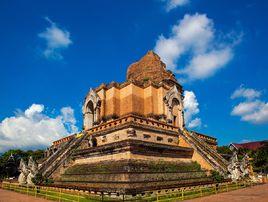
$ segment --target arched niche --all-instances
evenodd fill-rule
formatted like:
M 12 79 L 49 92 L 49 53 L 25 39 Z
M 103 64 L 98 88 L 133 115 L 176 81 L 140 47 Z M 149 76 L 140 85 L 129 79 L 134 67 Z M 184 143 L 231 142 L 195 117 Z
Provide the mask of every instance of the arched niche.
M 88 127 L 92 127 L 95 120 L 94 119 L 94 106 L 92 101 L 91 100 L 87 103 L 86 108 L 86 112 L 84 114 L 84 122 L 85 122 L 84 124 Z
M 171 110 L 172 118 L 173 118 L 172 122 L 174 126 L 178 126 L 181 124 L 179 123 L 180 117 L 180 103 L 178 99 L 177 98 L 173 98 L 172 101 Z
M 96 147 L 98 143 L 97 144 L 97 139 L 96 138 L 92 138 L 92 147 Z
M 89 129 L 93 127 L 94 122 L 99 120 L 100 114 L 100 109 L 101 101 L 99 97 L 96 92 L 91 89 L 85 100 L 85 101 L 83 108 L 84 124 L 84 129 Z
M 176 86 L 174 85 L 166 94 L 163 99 L 166 106 L 167 116 L 167 122 L 177 127 L 182 128 L 183 126 L 184 121 L 183 120 L 183 107 L 181 94 L 178 90 Z

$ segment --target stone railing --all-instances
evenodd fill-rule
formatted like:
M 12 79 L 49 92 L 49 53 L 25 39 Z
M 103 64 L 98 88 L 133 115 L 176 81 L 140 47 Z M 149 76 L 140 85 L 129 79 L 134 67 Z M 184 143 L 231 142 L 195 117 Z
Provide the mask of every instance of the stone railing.
M 58 148 L 58 150 L 46 159 L 41 165 L 38 169 L 40 173 L 43 173 L 57 158 L 69 147 L 73 140 L 74 142 L 75 138 L 71 139 L 71 138 L 68 140 L 64 140 L 68 142 L 63 143 L 63 146 Z
M 210 142 L 208 143 L 217 144 L 217 142 L 216 138 L 214 138 L 201 134 L 193 132 L 194 134 L 200 138 L 205 139 L 203 140 Z
M 128 116 L 121 117 L 117 119 L 109 121 L 106 122 L 92 128 L 85 131 L 86 132 L 89 134 L 95 133 L 98 132 L 102 132 L 125 124 L 132 123 L 144 126 L 152 127 L 158 129 L 167 130 L 172 132 L 177 133 L 178 129 L 179 128 L 172 125 L 158 121 L 147 118 L 140 117 L 135 115 L 126 115 Z M 53 142 L 53 145 L 57 146 L 58 145 L 62 143 L 66 142 L 73 138 L 76 135 L 73 135 L 69 136 Z
M 75 134 L 68 136 L 61 139 L 53 142 L 53 146 L 54 144 L 55 146 L 68 141 L 72 139 L 76 134 Z
M 212 167 L 218 170 L 218 165 L 216 161 L 206 152 L 204 150 L 202 147 L 203 146 L 199 144 L 188 135 L 182 135 L 191 146 L 203 157 L 205 158 Z
M 178 131 L 178 127 L 173 126 L 162 122 L 146 118 L 141 117 L 134 115 L 128 115 L 111 121 L 106 122 L 102 124 L 92 128 L 87 131 L 90 133 L 92 133 L 104 131 L 117 126 L 128 123 L 133 123 L 156 128 L 176 132 Z
M 190 132 L 189 132 L 185 130 L 183 132 L 183 136 L 186 140 L 187 142 L 191 144 L 192 147 L 196 148 L 196 149 L 204 158 L 208 160 L 208 161 L 212 166 L 214 168 L 220 172 L 222 173 L 226 173 L 227 171 L 227 162 L 213 149 L 203 140 Z
M 207 152 L 211 153 L 213 157 L 219 160 L 219 163 L 221 163 L 223 167 L 226 167 L 228 163 L 223 157 L 216 152 L 217 151 L 210 147 L 203 139 L 197 137 L 196 134 L 192 133 L 190 133 L 193 138 L 195 139 L 204 147 Z
M 78 138 L 74 136 L 72 136 L 72 139 L 69 139 L 67 144 L 66 144 L 62 147 L 59 148 L 57 152 L 56 152 L 51 156 L 43 163 L 39 169 L 39 173 L 46 177 L 49 177 L 65 160 L 70 156 L 73 151 L 80 143 L 86 136 L 85 133 L 83 136 Z

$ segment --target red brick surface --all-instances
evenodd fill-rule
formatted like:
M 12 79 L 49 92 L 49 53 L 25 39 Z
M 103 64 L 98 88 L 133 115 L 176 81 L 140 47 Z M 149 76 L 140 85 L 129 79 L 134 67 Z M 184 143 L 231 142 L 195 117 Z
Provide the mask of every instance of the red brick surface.
M 146 81 L 147 80 L 154 81 L 152 82 L 158 83 L 164 80 L 165 79 L 170 79 L 176 82 L 174 75 L 166 70 L 166 65 L 163 63 L 158 55 L 151 51 L 149 51 L 146 55 L 137 62 L 134 63 L 129 66 L 127 73 L 127 80 L 132 80 L 141 82 L 141 83 Z

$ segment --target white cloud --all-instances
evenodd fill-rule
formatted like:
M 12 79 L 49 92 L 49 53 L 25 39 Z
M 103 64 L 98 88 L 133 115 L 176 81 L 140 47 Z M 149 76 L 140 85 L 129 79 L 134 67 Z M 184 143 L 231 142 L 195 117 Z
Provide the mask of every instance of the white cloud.
M 49 116 L 44 113 L 44 105 L 38 104 L 33 104 L 23 112 L 11 117 L 6 118 L 0 122 L 0 153 L 12 148 L 21 149 L 37 148 L 51 145 L 52 142 L 69 134 L 77 132 L 76 121 L 74 117 L 74 110 L 70 107 L 65 107 L 61 109 L 61 112 L 58 116 L 54 117 Z
M 249 122 L 255 124 L 261 124 L 268 123 L 268 105 L 267 101 L 266 103 L 262 101 L 258 100 L 257 100 L 253 102 L 243 102 L 234 107 L 231 113 L 231 115 L 241 116 L 241 120 Z
M 37 114 L 41 113 L 44 109 L 44 105 L 37 104 L 33 104 L 26 110 L 25 111 L 25 116 L 29 118 L 33 117 L 36 113 Z
M 239 87 L 239 88 L 235 90 L 233 94 L 231 95 L 231 99 L 239 98 L 243 97 L 242 98 L 252 99 L 257 98 L 261 96 L 261 92 L 251 88 L 245 88 L 242 86 Z
M 189 64 L 183 72 L 187 74 L 190 79 L 203 79 L 211 76 L 215 74 L 215 72 L 221 68 L 226 64 L 227 64 L 232 57 L 232 51 L 228 48 L 217 51 L 212 51 L 208 53 L 198 55 L 192 58 L 192 59 Z
M 256 100 L 258 101 L 248 102 L 242 102 L 235 106 L 232 111 L 232 115 L 244 116 L 245 115 L 253 112 L 257 110 L 258 110 L 262 103 L 263 102 Z
M 173 26 L 169 37 L 159 36 L 154 49 L 156 53 L 158 53 L 163 61 L 171 71 L 172 70 L 188 80 L 203 79 L 211 76 L 220 69 L 224 67 L 233 57 L 233 47 L 240 42 L 242 36 L 241 34 L 234 37 L 234 34 L 229 34 L 219 37 L 214 27 L 213 20 L 208 18 L 205 14 L 197 14 L 192 15 L 186 14 L 183 19 Z M 183 58 L 189 60 L 185 65 L 182 65 Z M 183 67 L 178 69 L 177 66 Z M 230 42 L 223 42 L 228 40 Z
M 199 104 L 194 93 L 195 92 L 189 91 L 184 91 L 184 98 L 183 102 L 184 106 L 184 114 L 185 122 L 187 127 L 192 128 L 196 127 L 201 126 L 201 120 L 202 119 L 198 118 L 193 119 L 194 116 L 198 114 L 200 110 L 199 111 L 199 107 L 198 109 Z
M 64 122 L 66 126 L 69 131 L 76 131 L 78 130 L 76 126 L 76 120 L 74 114 L 74 110 L 70 107 L 63 107 L 61 110 L 62 117 L 63 121 Z
M 262 102 L 259 107 L 258 110 L 255 111 L 251 113 L 247 114 L 242 117 L 242 120 L 250 122 L 256 124 L 267 124 L 268 122 L 268 103 L 266 102 L 267 103 Z
M 184 6 L 190 3 L 190 0 L 161 0 L 166 3 L 166 11 L 169 12 L 171 10 L 181 6 Z
M 261 95 L 260 91 L 259 91 L 252 89 L 248 89 L 241 87 L 240 87 L 232 94 L 231 98 L 233 99 L 242 97 L 246 99 L 246 101 L 241 102 L 235 106 L 232 110 L 231 115 L 236 116 L 240 116 L 242 121 L 244 121 L 255 124 L 264 124 L 268 123 L 268 102 L 263 101 L 259 99 L 256 99 Z
M 50 23 L 50 26 L 46 28 L 46 30 L 38 35 L 38 36 L 46 41 L 46 48 L 43 52 L 43 53 L 46 58 L 55 59 L 62 59 L 63 57 L 61 53 L 62 50 L 68 48 L 72 43 L 71 39 L 70 38 L 70 34 L 67 30 L 61 29 L 53 22 L 48 18 L 45 19 Z
M 189 128 L 193 128 L 200 127 L 202 123 L 200 118 L 196 118 L 192 120 L 188 125 Z

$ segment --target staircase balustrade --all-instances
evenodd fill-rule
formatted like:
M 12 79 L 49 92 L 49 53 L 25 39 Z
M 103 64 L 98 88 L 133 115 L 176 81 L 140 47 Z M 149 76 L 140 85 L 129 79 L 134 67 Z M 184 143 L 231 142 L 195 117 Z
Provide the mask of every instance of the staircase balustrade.
M 81 141 L 84 140 L 87 135 L 85 134 L 83 134 L 83 136 L 79 138 L 74 137 L 70 140 L 62 147 L 51 156 L 46 161 L 42 163 L 41 167 L 39 169 L 39 173 L 40 173 L 45 177 L 49 177 L 59 166 L 63 164 L 68 157 L 69 157 L 76 147 L 78 147 Z
M 210 164 L 216 169 L 221 172 L 225 173 L 227 172 L 227 168 L 228 162 L 222 157 L 212 148 L 204 141 L 202 140 L 196 135 L 185 130 L 182 132 L 183 136 L 190 145 L 191 143 L 191 146 L 195 147 L 200 154 L 207 159 Z

